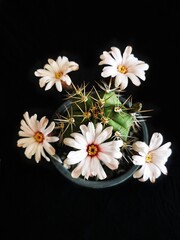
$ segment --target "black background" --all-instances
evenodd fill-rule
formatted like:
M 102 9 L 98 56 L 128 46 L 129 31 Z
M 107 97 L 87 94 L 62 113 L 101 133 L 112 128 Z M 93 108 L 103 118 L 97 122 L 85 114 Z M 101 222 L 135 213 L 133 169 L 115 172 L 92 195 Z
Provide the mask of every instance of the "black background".
M 1 160 L 0 171 L 0 239 L 14 239 L 18 240 L 51 239 L 55 240 L 66 239 L 103 239 L 142 240 L 147 239 L 180 240 L 180 188 L 179 129 L 179 56 L 180 10 L 178 1 L 133 1 L 101 2 L 98 6 L 87 1 L 77 5 L 76 1 L 72 2 L 50 1 L 0 1 L 0 70 L 0 107 L 1 111 L 0 124 L 0 156 Z M 86 189 L 73 185 L 61 176 L 52 164 L 42 161 L 38 164 L 31 160 L 26 159 L 22 151 L 16 147 L 21 118 L 24 112 L 28 111 L 32 114 L 37 113 L 39 117 L 45 115 L 49 118 L 61 103 L 61 96 L 54 88 L 46 92 L 39 88 L 38 81 L 33 72 L 44 65 L 49 57 L 54 58 L 65 55 L 71 60 L 80 64 L 80 70 L 71 74 L 72 78 L 79 82 L 85 81 L 91 83 L 101 75 L 98 65 L 100 53 L 105 50 L 109 50 L 111 46 L 117 46 L 123 50 L 127 45 L 132 45 L 135 56 L 151 65 L 146 75 L 147 79 L 137 88 L 129 83 L 128 91 L 132 91 L 138 101 L 142 101 L 144 106 L 155 109 L 147 123 L 150 135 L 156 131 L 161 132 L 164 137 L 164 142 L 172 141 L 172 154 L 167 163 L 168 176 L 161 175 L 154 184 L 149 182 L 141 183 L 137 180 L 131 179 L 119 186 L 112 189 L 100 190 L 94 190 Z

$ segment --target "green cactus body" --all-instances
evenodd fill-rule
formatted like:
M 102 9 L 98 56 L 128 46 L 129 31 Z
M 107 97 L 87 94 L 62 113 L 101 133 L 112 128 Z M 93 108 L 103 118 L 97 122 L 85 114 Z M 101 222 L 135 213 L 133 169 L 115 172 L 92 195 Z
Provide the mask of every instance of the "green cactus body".
M 133 124 L 133 119 L 132 115 L 127 112 L 127 108 L 123 105 L 118 96 L 113 92 L 108 93 L 100 92 L 92 92 L 87 101 L 85 102 L 80 102 L 76 103 L 72 101 L 70 101 L 66 111 L 73 112 L 71 118 L 74 118 L 73 132 L 78 132 L 80 124 L 87 124 L 91 120 L 95 125 L 97 122 L 101 122 L 107 126 L 109 125 L 113 127 L 114 132 L 118 131 L 122 139 L 126 142 L 131 127 Z M 63 136 L 66 137 L 73 131 L 69 126 Z M 65 115 L 68 116 L 68 114 Z M 72 111 L 71 110 L 72 107 Z
M 121 102 L 114 92 L 109 92 L 111 93 L 105 93 L 103 98 L 105 99 L 104 110 L 105 114 L 108 118 L 109 120 L 108 124 L 112 126 L 114 130 L 114 131 L 118 131 L 123 140 L 126 140 L 128 136 L 130 129 L 133 124 L 133 119 L 132 115 L 128 113 L 125 107 Z M 119 110 L 117 113 L 114 108 L 118 108 Z

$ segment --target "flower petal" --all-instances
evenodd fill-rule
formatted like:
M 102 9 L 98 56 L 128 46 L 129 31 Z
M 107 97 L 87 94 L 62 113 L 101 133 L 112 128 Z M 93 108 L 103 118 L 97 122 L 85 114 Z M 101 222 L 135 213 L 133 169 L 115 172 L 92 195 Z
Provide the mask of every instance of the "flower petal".
M 150 141 L 149 148 L 150 151 L 155 149 L 159 148 L 163 141 L 163 137 L 162 134 L 156 132 L 154 133 L 153 134 Z

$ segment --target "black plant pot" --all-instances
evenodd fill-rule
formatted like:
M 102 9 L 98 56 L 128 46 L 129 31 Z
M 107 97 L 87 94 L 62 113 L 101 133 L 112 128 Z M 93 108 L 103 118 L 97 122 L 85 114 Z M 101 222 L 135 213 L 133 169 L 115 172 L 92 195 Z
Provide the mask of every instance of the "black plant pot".
M 131 178 L 133 174 L 139 167 L 140 166 L 134 165 L 132 162 L 129 168 L 128 169 L 122 173 L 111 178 L 106 179 L 102 180 L 88 180 L 81 177 L 77 178 L 73 178 L 71 175 L 71 171 L 63 166 L 63 164 L 56 160 L 52 157 L 52 162 L 60 173 L 69 181 L 72 183 L 81 187 L 89 188 L 94 189 L 102 189 L 114 187 L 118 185 L 123 183 Z M 145 142 L 148 144 L 149 139 L 147 126 L 145 121 L 142 121 L 138 124 L 140 124 L 140 140 Z M 66 101 L 58 108 L 55 114 L 59 113 L 63 114 L 67 111 L 65 110 L 71 106 L 71 102 L 70 101 Z M 57 153 L 61 160 L 61 155 L 62 149 L 57 149 Z M 55 119 L 55 117 L 52 118 Z

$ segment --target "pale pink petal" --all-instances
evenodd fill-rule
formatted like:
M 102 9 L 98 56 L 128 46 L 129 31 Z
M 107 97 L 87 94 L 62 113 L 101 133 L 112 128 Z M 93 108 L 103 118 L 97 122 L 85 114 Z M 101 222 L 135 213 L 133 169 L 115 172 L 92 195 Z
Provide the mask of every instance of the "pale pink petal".
M 91 161 L 91 157 L 89 156 L 88 155 L 85 159 L 85 161 L 82 167 L 82 172 L 81 173 L 83 177 L 84 175 L 86 179 L 88 179 L 90 175 L 91 171 L 90 166 Z
M 109 52 L 105 51 L 104 50 L 102 55 L 100 55 L 100 59 L 103 60 L 99 62 L 99 65 L 107 65 L 116 66 L 117 64 L 115 60 L 111 55 Z
M 82 149 L 82 145 L 73 139 L 71 138 L 64 138 L 63 143 L 68 146 L 78 149 Z
M 53 84 L 54 85 L 56 81 L 57 80 L 53 79 L 49 82 L 48 83 L 45 88 L 45 92 L 46 91 L 52 88 Z
M 43 147 L 41 150 L 41 154 L 46 160 L 47 161 L 49 162 L 50 160 L 49 156 L 48 158 L 47 155 L 45 153 Z
M 98 153 L 98 158 L 103 162 L 104 162 L 105 165 L 112 170 L 114 170 L 118 168 L 119 162 L 119 161 L 111 156 L 112 155 L 105 154 L 101 152 Z
M 68 153 L 66 162 L 68 165 L 72 165 L 78 163 L 87 157 L 87 151 L 83 150 L 79 150 L 75 151 L 71 151 Z
M 39 79 L 39 84 L 42 89 L 46 84 L 47 83 L 50 81 L 51 81 L 52 78 L 47 76 L 43 77 Z
M 46 141 L 44 141 L 43 144 L 43 146 L 46 151 L 49 155 L 54 155 L 55 154 L 55 150 L 54 147 L 51 147 L 53 146 Z
M 57 142 L 59 139 L 59 137 L 53 136 L 47 136 L 46 139 L 47 142 Z
M 60 70 L 58 65 L 57 62 L 52 59 L 50 59 L 49 57 L 48 62 L 52 68 L 55 72 L 59 72 L 59 70 Z
M 35 71 L 35 74 L 34 72 L 35 76 L 40 77 L 44 77 L 49 76 L 47 77 L 52 77 L 55 75 L 53 73 L 47 70 L 43 69 L 37 69 L 39 70 Z
M 149 167 L 148 165 L 150 164 L 145 164 L 143 168 L 144 173 L 143 171 L 143 177 L 139 179 L 138 180 L 142 182 L 144 182 L 148 180 L 150 176 L 150 172 Z
M 48 74 L 51 74 L 52 78 L 55 74 L 55 72 L 54 69 L 50 66 L 52 65 L 46 64 L 44 65 L 44 69 L 47 69 L 50 73 Z
M 82 168 L 84 164 L 85 159 L 83 160 L 82 160 L 72 172 L 71 175 L 73 178 L 77 178 L 81 175 L 82 169 Z
M 147 156 L 147 154 L 149 151 L 149 146 L 144 142 L 140 141 L 136 141 L 136 142 L 132 144 L 132 147 L 134 151 L 139 152 L 143 152 L 145 156 L 146 154 Z
M 124 64 L 124 63 L 131 53 L 132 51 L 132 47 L 131 46 L 127 46 L 124 51 L 123 56 L 123 66 Z
M 86 139 L 82 134 L 78 133 L 71 133 L 70 136 L 72 136 L 76 141 L 78 143 L 82 145 L 82 148 L 86 148 L 87 147 L 87 143 Z
M 113 51 L 110 52 L 114 58 L 118 65 L 121 64 L 122 60 L 122 57 L 120 49 L 119 49 L 116 47 L 111 47 L 111 50 Z
M 142 176 L 144 172 L 145 165 L 142 165 L 142 167 L 136 171 L 135 172 L 133 175 L 134 178 L 138 178 L 142 177 Z
M 128 86 L 128 79 L 125 74 L 122 78 L 122 81 L 120 85 L 120 89 L 123 90 Z M 116 85 L 116 79 L 115 81 L 115 87 Z
M 102 180 L 108 177 L 107 176 L 107 175 L 102 166 L 100 163 L 100 161 L 96 159 L 95 161 L 97 165 L 97 175 L 98 179 Z
M 112 76 L 110 77 L 114 77 L 118 74 L 117 67 L 109 66 L 105 66 L 107 67 L 104 67 L 102 72 L 101 75 L 102 77 L 106 78 Z
M 168 171 L 167 172 L 167 168 L 163 163 L 156 161 L 156 163 L 154 163 L 160 170 L 163 174 L 167 175 Z
M 49 122 L 49 121 L 45 116 L 43 117 L 42 117 L 38 123 L 38 126 L 37 127 L 39 131 L 44 133 L 45 136 L 45 132 L 48 130 L 44 131 Z M 50 129 L 50 128 L 51 127 L 47 128 Z M 51 129 L 50 133 L 52 131 Z
M 96 144 L 100 144 L 106 140 L 111 137 L 113 128 L 112 126 L 108 126 L 110 127 L 106 127 L 99 135 L 99 136 L 96 137 L 94 143 Z
M 144 165 L 145 163 L 145 157 L 144 157 L 137 155 L 133 155 L 132 158 L 133 160 L 133 164 L 138 165 Z
M 149 176 L 151 182 L 154 183 L 156 178 L 158 178 L 161 174 L 161 172 L 159 168 L 155 165 L 151 163 L 149 163 L 149 169 L 150 167 Z
M 95 131 L 95 135 L 96 137 L 102 132 L 103 126 L 101 123 L 97 123 Z
M 34 138 L 22 138 L 17 141 L 17 146 L 19 147 L 23 147 L 24 148 L 36 142 Z
M 138 77 L 132 73 L 129 72 L 126 74 L 135 86 L 139 86 L 141 83 Z
M 25 120 L 28 125 L 32 130 L 34 132 L 38 131 L 37 130 L 37 121 L 36 123 L 37 118 L 37 114 L 34 114 L 30 119 L 29 117 L 29 113 L 27 112 L 26 111 L 23 115 Z
M 149 151 L 154 150 L 158 148 L 159 148 L 163 141 L 163 137 L 162 134 L 156 132 L 156 133 L 153 134 L 150 141 L 149 147 Z
M 42 150 L 42 146 L 43 145 L 39 144 L 36 149 L 35 156 L 35 161 L 38 163 L 41 159 Z
M 25 153 L 26 157 L 30 159 L 35 153 L 38 146 L 38 143 L 37 142 L 33 142 L 32 144 L 27 146 L 25 150 Z
M 162 152 L 166 152 L 170 150 L 169 154 L 167 155 L 170 156 L 168 155 L 172 153 L 170 152 L 172 152 L 170 148 L 171 144 L 171 142 L 166 142 L 168 143 L 164 144 L 158 148 L 153 151 L 152 149 L 152 152 L 156 152 L 156 154 L 158 154 Z
M 70 61 L 69 64 L 68 68 L 66 72 L 67 73 L 72 72 L 70 71 L 75 71 L 79 69 L 79 65 L 75 62 L 74 61 Z
M 65 75 L 61 77 L 61 80 L 65 82 L 67 85 L 71 85 L 71 78 L 67 75 Z
M 57 80 L 55 83 L 56 89 L 60 92 L 62 92 L 62 85 L 60 80 Z
M 80 129 L 83 135 L 86 136 L 86 132 L 88 131 L 88 127 L 87 126 L 83 124 L 83 125 L 80 126 Z

